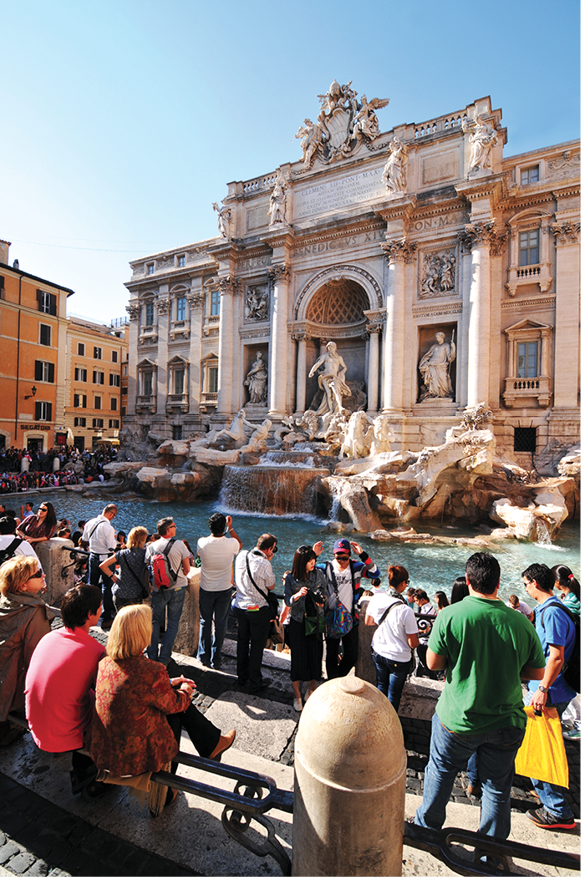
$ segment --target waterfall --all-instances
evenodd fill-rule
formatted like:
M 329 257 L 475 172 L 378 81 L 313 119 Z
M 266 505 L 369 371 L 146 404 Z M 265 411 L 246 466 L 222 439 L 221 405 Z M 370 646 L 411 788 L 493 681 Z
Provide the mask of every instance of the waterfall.
M 550 535 L 549 529 L 545 520 L 541 518 L 537 518 L 536 523 L 536 540 L 538 544 L 544 547 L 552 547 L 552 541 Z
M 330 475 L 329 470 L 321 468 L 309 468 L 293 465 L 285 467 L 278 463 L 268 465 L 242 466 L 225 466 L 220 497 L 221 504 L 230 511 L 247 512 L 268 515 L 306 515 L 311 516 L 317 514 L 317 479 Z

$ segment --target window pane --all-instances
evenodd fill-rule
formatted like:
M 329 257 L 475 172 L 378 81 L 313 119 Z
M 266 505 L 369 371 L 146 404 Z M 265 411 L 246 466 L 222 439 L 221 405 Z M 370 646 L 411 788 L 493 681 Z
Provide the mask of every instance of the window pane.
M 176 369 L 174 372 L 174 393 L 178 395 L 182 395 L 184 391 L 184 369 Z
M 211 316 L 216 316 L 220 314 L 220 295 L 219 291 L 212 291 L 211 296 Z
M 208 378 L 209 376 L 208 385 L 208 392 L 213 393 L 218 393 L 218 368 L 210 368 L 208 371 Z
M 186 312 L 186 302 L 185 298 L 178 298 L 176 304 L 176 321 L 184 321 Z

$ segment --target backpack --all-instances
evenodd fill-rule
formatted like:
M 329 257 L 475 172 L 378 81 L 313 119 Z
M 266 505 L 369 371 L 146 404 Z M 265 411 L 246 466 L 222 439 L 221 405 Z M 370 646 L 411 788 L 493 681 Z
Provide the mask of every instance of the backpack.
M 169 553 L 176 540 L 173 538 L 169 540 L 167 545 L 163 551 L 158 552 L 151 557 L 150 566 L 152 583 L 153 587 L 159 590 L 168 588 L 176 582 L 178 576 L 178 572 L 172 569 L 169 561 Z
M 11 543 L 5 548 L 0 550 L 0 566 L 6 561 L 14 556 L 16 551 L 19 546 L 24 540 L 20 538 L 15 537 Z
M 575 640 L 572 652 L 568 660 L 565 662 L 561 671 L 561 675 L 564 680 L 576 693 L 580 693 L 581 689 L 580 682 L 580 621 L 579 617 L 575 615 L 565 606 L 561 603 L 551 603 L 550 606 L 556 606 L 566 613 L 575 625 Z M 543 616 L 544 612 L 541 608 L 540 612 L 541 626 L 545 629 Z

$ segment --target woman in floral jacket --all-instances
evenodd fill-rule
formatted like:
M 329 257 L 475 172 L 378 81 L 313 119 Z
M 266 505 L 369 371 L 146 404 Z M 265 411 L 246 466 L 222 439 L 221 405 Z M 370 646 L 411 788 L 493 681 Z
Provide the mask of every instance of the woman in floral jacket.
M 162 769 L 178 752 L 181 729 L 185 727 L 199 755 L 214 759 L 231 746 L 235 737 L 235 730 L 223 736 L 217 728 L 190 703 L 195 684 L 184 676 L 170 679 L 163 664 L 144 657 L 143 652 L 151 640 L 152 620 L 151 607 L 144 605 L 133 605 L 122 608 L 116 616 L 108 639 L 107 654 L 100 663 L 97 677 L 95 712 L 92 729 L 91 755 L 98 768 L 109 771 L 112 776 L 133 776 Z M 170 788 L 167 804 L 176 798 Z M 178 769 L 172 764 L 172 773 Z

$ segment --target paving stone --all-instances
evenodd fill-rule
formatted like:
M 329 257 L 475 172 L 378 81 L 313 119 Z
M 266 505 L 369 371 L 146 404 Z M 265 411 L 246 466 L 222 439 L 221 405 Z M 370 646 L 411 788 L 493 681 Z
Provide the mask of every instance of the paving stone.
M 47 862 L 42 859 L 37 859 L 29 869 L 26 873 L 26 877 L 47 877 L 50 870 L 50 866 Z
M 71 851 L 73 849 L 69 843 L 63 838 L 56 838 L 56 839 L 50 850 L 50 860 L 52 864 L 60 866 L 65 858 Z
M 77 847 L 83 844 L 84 839 L 91 833 L 93 829 L 91 825 L 85 822 L 81 822 L 75 826 L 66 839 L 71 843 L 72 846 Z
M 30 820 L 22 814 L 17 812 L 12 812 L 2 816 L 2 829 L 8 836 L 13 837 L 20 831 L 30 824 Z
M 110 839 L 110 835 L 98 828 L 91 831 L 81 842 L 81 847 L 86 851 L 94 855 L 98 855 L 107 850 Z
M 67 871 L 74 875 L 78 874 L 79 870 L 87 864 L 94 861 L 92 857 L 84 851 L 80 849 L 72 849 L 60 864 L 62 869 Z
M 30 852 L 22 852 L 8 861 L 5 866 L 5 868 L 17 874 L 24 874 L 31 866 L 35 862 L 35 858 Z
M 4 865 L 9 859 L 19 853 L 20 853 L 20 847 L 10 840 L 9 842 L 0 847 L 0 865 Z
M 5 834 L 1 831 L 0 832 L 0 846 L 1 846 L 6 842 L 6 838 Z

